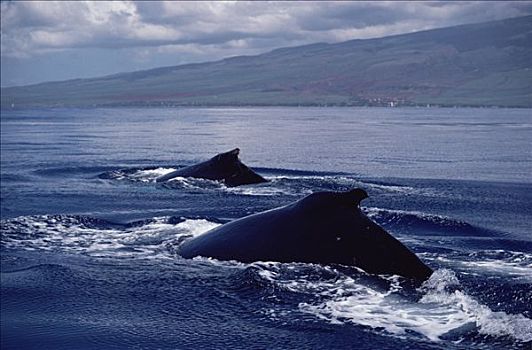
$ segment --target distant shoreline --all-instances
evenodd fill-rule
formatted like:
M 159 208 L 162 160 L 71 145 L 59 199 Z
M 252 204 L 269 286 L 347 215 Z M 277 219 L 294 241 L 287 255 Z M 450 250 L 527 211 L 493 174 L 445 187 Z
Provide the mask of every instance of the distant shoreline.
M 226 104 L 222 105 L 208 104 L 197 105 L 175 104 L 154 104 L 124 104 L 98 105 L 62 106 L 58 105 L 54 106 L 47 105 L 43 106 L 30 106 L 10 107 L 0 106 L 0 110 L 5 111 L 30 110 L 43 109 L 49 110 L 54 109 L 96 109 L 100 108 L 105 109 L 136 108 L 140 109 L 144 108 L 148 109 L 153 108 L 166 108 L 170 109 L 175 108 L 213 109 L 218 108 L 383 108 L 387 109 L 400 108 L 424 108 L 429 109 L 433 108 L 454 109 L 521 109 L 532 109 L 532 107 L 522 106 L 509 106 L 487 105 L 439 105 L 435 104 L 425 105 L 420 105 L 409 104 L 389 106 L 390 105 L 357 105 L 335 104 L 319 105 L 321 104 L 301 104 L 297 105 L 289 104 L 242 104 L 234 105 Z

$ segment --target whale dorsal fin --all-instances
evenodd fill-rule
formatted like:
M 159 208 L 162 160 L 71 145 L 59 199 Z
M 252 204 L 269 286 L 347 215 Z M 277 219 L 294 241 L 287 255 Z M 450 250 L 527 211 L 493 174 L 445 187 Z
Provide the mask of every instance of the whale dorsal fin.
M 240 149 L 238 148 L 236 148 L 232 150 L 226 153 L 236 156 L 238 156 L 239 155 Z
M 355 204 L 359 206 L 361 201 L 369 197 L 366 191 L 360 188 L 356 188 L 349 191 L 342 193 L 344 194 L 344 198 L 350 203 L 347 204 Z
M 358 207 L 363 199 L 368 198 L 368 195 L 366 191 L 360 188 L 356 188 L 351 190 L 343 192 L 316 192 L 309 195 L 297 202 L 298 205 L 305 208 L 320 208 L 320 210 L 326 209 L 330 209 L 334 210 L 337 206 L 353 208 L 353 206 Z
M 221 153 L 212 158 L 213 160 L 222 161 L 233 161 L 238 159 L 238 156 L 240 151 L 239 147 L 234 149 L 227 152 Z

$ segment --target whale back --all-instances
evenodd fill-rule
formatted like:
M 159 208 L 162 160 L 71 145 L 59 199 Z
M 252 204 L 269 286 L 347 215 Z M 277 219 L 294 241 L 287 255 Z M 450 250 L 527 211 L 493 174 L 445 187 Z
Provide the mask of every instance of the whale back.
M 240 150 L 237 148 L 227 152 L 219 154 L 204 162 L 183 168 L 157 178 L 156 182 L 163 182 L 176 177 L 191 177 L 222 181 L 228 186 L 234 186 L 257 183 L 266 182 L 264 178 L 254 172 L 240 161 L 238 157 Z
M 400 242 L 371 220 L 359 208 L 360 201 L 368 196 L 361 188 L 346 192 L 321 192 L 312 194 L 290 205 L 245 217 L 223 225 L 184 243 L 180 248 L 180 254 L 187 259 L 196 256 L 212 257 L 222 260 L 235 260 L 244 262 L 263 261 L 300 262 L 328 264 L 332 263 L 357 266 L 369 273 L 386 274 L 396 274 L 421 280 L 428 278 L 432 272 L 419 258 Z

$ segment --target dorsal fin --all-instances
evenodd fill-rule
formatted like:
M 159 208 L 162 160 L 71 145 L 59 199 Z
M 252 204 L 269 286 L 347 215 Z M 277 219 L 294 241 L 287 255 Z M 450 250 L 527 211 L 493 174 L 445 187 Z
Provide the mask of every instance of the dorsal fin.
M 360 202 L 365 199 L 369 197 L 367 193 L 364 189 L 359 188 L 355 188 L 351 190 L 343 193 L 341 194 L 345 195 L 343 197 L 349 202 L 346 204 L 350 204 L 360 205 Z
M 227 152 L 221 153 L 213 157 L 212 159 L 215 160 L 219 161 L 222 160 L 226 161 L 231 160 L 237 160 L 240 151 L 239 147 L 234 149 Z
M 330 191 L 322 192 L 316 192 L 309 195 L 297 202 L 298 205 L 304 208 L 320 208 L 320 210 L 327 208 L 333 210 L 338 206 L 351 208 L 358 207 L 363 199 L 368 198 L 368 195 L 366 191 L 360 188 L 356 188 L 351 190 L 343 192 L 334 192 Z
M 238 148 L 236 148 L 226 153 L 233 155 L 238 156 L 240 151 L 240 149 Z

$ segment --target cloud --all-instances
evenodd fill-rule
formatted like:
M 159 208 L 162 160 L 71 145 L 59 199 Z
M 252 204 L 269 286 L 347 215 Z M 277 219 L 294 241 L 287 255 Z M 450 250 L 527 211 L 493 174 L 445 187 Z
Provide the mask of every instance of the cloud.
M 237 1 L 210 2 L 198 1 L 1 1 L 1 51 L 3 70 L 7 61 L 11 67 L 19 63 L 18 72 L 24 71 L 22 64 L 37 64 L 50 55 L 61 55 L 63 65 L 68 62 L 68 52 L 87 55 L 96 50 L 103 66 L 108 61 L 123 60 L 123 69 L 141 69 L 155 67 L 161 64 L 178 64 L 197 61 L 208 61 L 230 56 L 256 54 L 277 48 L 321 42 L 331 42 L 378 37 L 460 24 L 486 21 L 532 14 L 532 3 L 515 1 L 464 2 L 460 1 L 426 2 L 374 1 L 340 2 L 324 1 L 287 2 Z M 73 67 L 80 62 L 72 60 L 69 64 Z M 48 70 L 54 59 L 47 59 Z M 101 73 L 111 70 L 102 68 Z M 94 66 L 94 75 L 99 73 Z M 81 65 L 78 69 L 83 74 Z
M 532 12 L 532 5 L 520 2 L 315 2 L 183 2 L 167 1 L 157 2 L 105 1 L 91 2 L 33 1 L 29 2 L 1 2 L 2 38 L 2 56 L 28 57 L 52 50 L 63 50 L 81 48 L 157 47 L 195 44 L 199 46 L 217 44 L 221 47 L 245 50 L 261 45 L 260 41 L 271 42 L 274 38 L 280 45 L 297 45 L 320 41 L 333 41 L 373 37 L 457 24 L 524 15 Z

